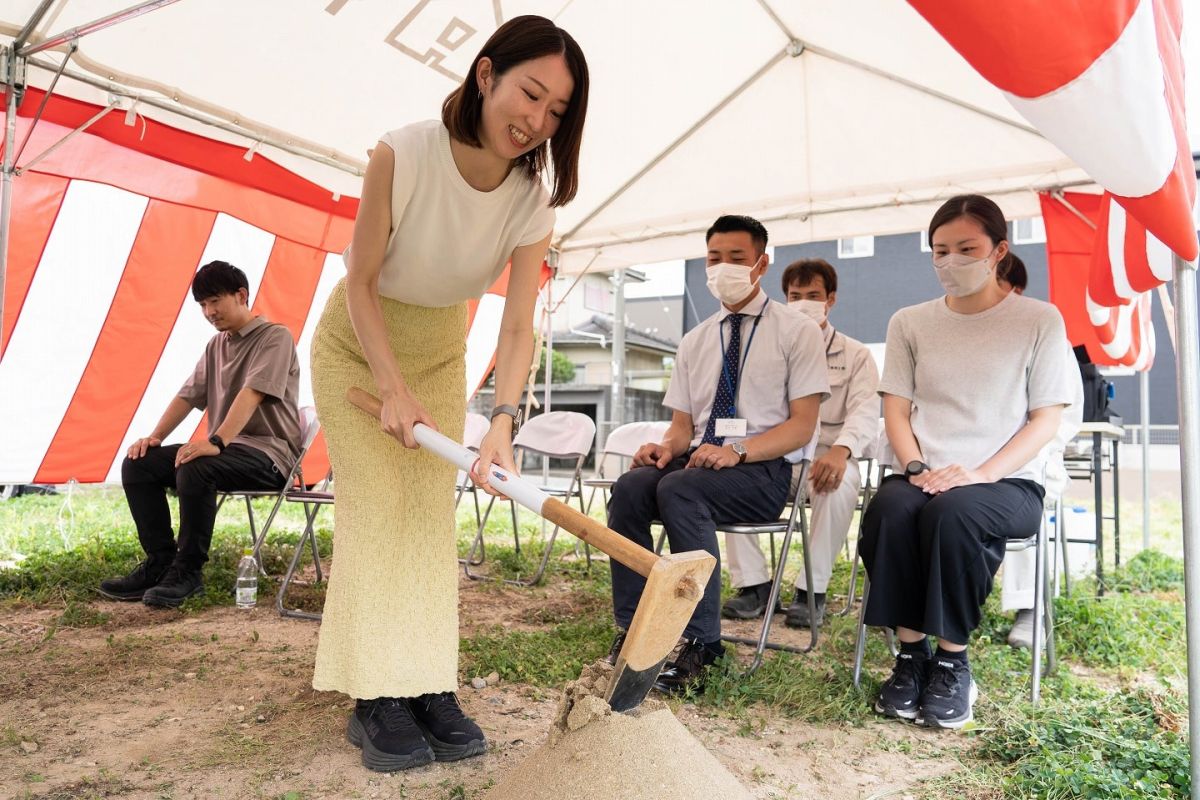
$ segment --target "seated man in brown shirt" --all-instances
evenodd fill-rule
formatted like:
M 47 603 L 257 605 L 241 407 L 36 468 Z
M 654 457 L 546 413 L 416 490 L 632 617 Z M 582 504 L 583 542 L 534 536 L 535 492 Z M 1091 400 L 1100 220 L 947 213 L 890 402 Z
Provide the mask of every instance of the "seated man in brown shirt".
M 280 490 L 299 453 L 301 434 L 297 402 L 299 363 L 289 329 L 252 314 L 248 302 L 248 280 L 241 270 L 221 260 L 202 265 L 192 282 L 192 295 L 216 331 L 193 373 L 167 408 L 152 433 L 131 445 L 122 467 L 122 483 L 146 558 L 127 576 L 102 581 L 99 593 L 114 600 L 142 600 L 146 605 L 175 607 L 202 590 L 201 569 L 207 558 L 215 521 L 217 492 L 231 490 Z M 188 415 L 192 408 L 208 411 L 208 441 L 162 446 L 162 442 Z M 174 538 L 166 492 L 169 487 L 176 490 L 179 502 L 179 541 Z

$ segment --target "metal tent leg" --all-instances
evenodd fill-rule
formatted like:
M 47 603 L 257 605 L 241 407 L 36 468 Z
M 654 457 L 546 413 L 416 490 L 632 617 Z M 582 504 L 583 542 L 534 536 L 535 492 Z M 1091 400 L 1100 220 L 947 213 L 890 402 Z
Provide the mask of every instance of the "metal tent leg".
M 1175 316 L 1178 400 L 1182 494 L 1182 524 L 1185 582 L 1185 599 L 1187 642 L 1190 758 L 1191 775 L 1200 774 L 1200 436 L 1197 416 L 1200 399 L 1197 329 L 1197 287 L 1195 266 L 1176 256 L 1174 264 L 1176 312 Z M 1191 791 L 1192 800 L 1200 800 L 1200 781 L 1193 781 Z

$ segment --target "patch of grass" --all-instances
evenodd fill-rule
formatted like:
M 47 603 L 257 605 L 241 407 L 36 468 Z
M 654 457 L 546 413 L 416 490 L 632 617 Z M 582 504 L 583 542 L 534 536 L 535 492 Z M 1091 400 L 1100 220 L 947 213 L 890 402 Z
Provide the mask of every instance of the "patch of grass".
M 812 722 L 826 724 L 842 722 L 860 724 L 871 716 L 867 698 L 872 695 L 875 683 L 868 680 L 860 691 L 853 686 L 851 666 L 820 658 L 802 656 L 778 655 L 766 658 L 760 668 L 747 678 L 740 677 L 742 668 L 727 655 L 722 668 L 707 680 L 703 692 L 694 699 L 700 704 L 736 715 L 743 715 L 755 707 L 766 707 L 778 713 Z
M 1179 673 L 1186 667 L 1184 603 L 1176 596 L 1164 597 L 1142 594 L 1109 593 L 1099 599 L 1076 591 L 1071 597 L 1055 600 L 1056 632 L 1060 655 L 1090 666 L 1109 668 L 1142 669 L 1150 668 L 1170 673 Z
M 612 624 L 607 618 L 594 618 L 576 622 L 560 623 L 545 631 L 507 631 L 499 627 L 461 640 L 460 653 L 462 660 L 460 672 L 467 677 L 496 671 L 503 680 L 525 683 L 541 687 L 560 687 L 565 683 L 578 677 L 584 665 L 600 658 L 607 652 L 614 635 Z
M 1105 583 L 1110 590 L 1116 592 L 1182 592 L 1184 577 L 1183 560 L 1154 550 L 1142 550 L 1107 577 Z
M 1158 694 L 1139 689 L 1075 703 L 1051 702 L 1039 708 L 1022 707 L 997 716 L 992 727 L 980 733 L 978 756 L 1011 767 L 1000 783 L 1005 797 L 1072 798 L 1104 798 L 1188 797 L 1191 781 L 1188 750 L 1184 733 L 1186 700 L 1173 693 Z

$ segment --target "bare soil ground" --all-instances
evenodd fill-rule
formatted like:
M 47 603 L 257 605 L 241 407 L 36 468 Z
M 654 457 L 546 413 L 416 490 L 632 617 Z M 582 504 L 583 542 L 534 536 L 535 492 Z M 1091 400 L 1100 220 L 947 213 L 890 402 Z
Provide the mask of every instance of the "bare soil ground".
M 248 611 L 222 607 L 195 614 L 156 611 L 137 604 L 95 603 L 92 607 L 112 615 L 103 625 L 76 629 L 54 625 L 62 609 L 12 608 L 0 611 L 0 797 L 79 798 L 375 798 L 434 800 L 475 797 L 547 738 L 558 693 L 525 685 L 503 683 L 475 691 L 465 675 L 461 700 L 489 736 L 491 747 L 484 757 L 391 775 L 367 772 L 343 734 L 352 701 L 339 694 L 314 692 L 309 684 L 317 636 L 316 623 L 279 618 L 263 599 L 261 607 Z M 836 798 L 904 797 L 917 780 L 961 767 L 944 735 L 883 721 L 862 726 L 819 726 L 762 712 L 738 718 L 684 703 L 675 710 L 688 729 L 759 798 L 807 797 Z M 464 636 L 485 627 L 536 628 L 547 613 L 557 617 L 577 597 L 556 588 L 520 590 L 464 582 L 461 591 Z

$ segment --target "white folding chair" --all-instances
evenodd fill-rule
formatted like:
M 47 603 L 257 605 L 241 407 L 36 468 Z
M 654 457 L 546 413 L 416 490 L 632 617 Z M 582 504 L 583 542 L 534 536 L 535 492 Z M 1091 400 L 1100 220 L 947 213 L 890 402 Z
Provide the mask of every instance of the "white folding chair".
M 288 492 L 298 485 L 302 488 L 306 486 L 302 470 L 302 462 L 321 428 L 314 406 L 303 406 L 299 411 L 302 438 L 300 453 L 288 474 L 282 488 L 277 491 L 251 490 L 233 490 L 224 492 L 219 496 L 217 506 L 218 510 L 228 498 L 235 496 L 244 498 L 247 511 L 254 556 L 261 566 L 260 550 L 267 537 L 269 530 Z M 273 497 L 275 501 L 260 531 L 256 530 L 256 524 L 251 499 Z
M 805 654 L 815 648 L 819 634 L 816 618 L 808 524 L 805 512 L 807 474 L 813 458 L 819 436 L 819 425 L 810 442 L 803 448 L 788 455 L 788 462 L 801 465 L 796 497 L 792 501 L 790 515 L 772 522 L 743 522 L 719 525 L 718 532 L 743 535 L 770 534 L 774 574 L 760 632 L 756 639 L 723 634 L 722 641 L 755 646 L 754 659 L 742 677 L 748 677 L 761 665 L 765 649 Z M 810 625 L 810 642 L 803 648 L 771 641 L 769 637 L 774 613 L 782 588 L 790 543 L 793 534 L 798 528 L 801 534 L 802 552 L 805 564 Z M 783 533 L 782 545 L 776 558 L 773 538 L 776 533 Z
M 473 451 L 478 452 L 482 440 L 490 428 L 490 422 L 484 415 L 472 412 L 468 412 L 465 420 L 462 444 Z M 458 469 L 455 503 L 456 512 L 465 494 L 469 493 L 473 500 L 477 526 L 481 524 L 482 517 L 477 488 L 467 472 Z M 485 550 L 481 547 L 479 553 L 479 559 L 473 565 L 482 564 L 485 558 Z M 459 559 L 460 563 L 464 563 L 464 559 Z
M 532 418 L 522 425 L 513 441 L 515 461 L 519 464 L 525 454 L 537 455 L 562 459 L 574 459 L 575 465 L 566 487 L 538 486 L 544 492 L 568 502 L 573 497 L 578 499 L 581 513 L 584 509 L 581 476 L 584 462 L 591 450 L 595 435 L 595 424 L 588 416 L 575 412 L 558 411 L 545 413 Z M 485 510 L 474 541 L 464 564 L 466 577 L 476 580 L 485 579 L 489 576 L 472 572 L 471 567 L 475 562 L 476 552 L 483 547 L 485 525 L 497 498 L 492 495 Z M 547 542 L 537 570 L 531 578 L 504 581 L 516 585 L 530 586 L 539 582 L 545 572 L 559 528 L 556 524 Z M 509 499 L 515 550 L 519 556 L 520 548 L 516 503 Z
M 647 443 L 661 441 L 669 428 L 670 421 L 658 421 L 634 422 L 624 424 L 614 429 L 608 436 L 602 449 L 597 453 L 594 474 L 582 482 L 584 486 L 592 489 L 587 502 L 585 513 L 589 513 L 597 491 L 601 493 L 607 506 L 608 495 L 617 479 L 628 467 L 629 461 L 641 446 Z M 609 461 L 614 458 L 619 461 L 615 473 L 609 468 Z

